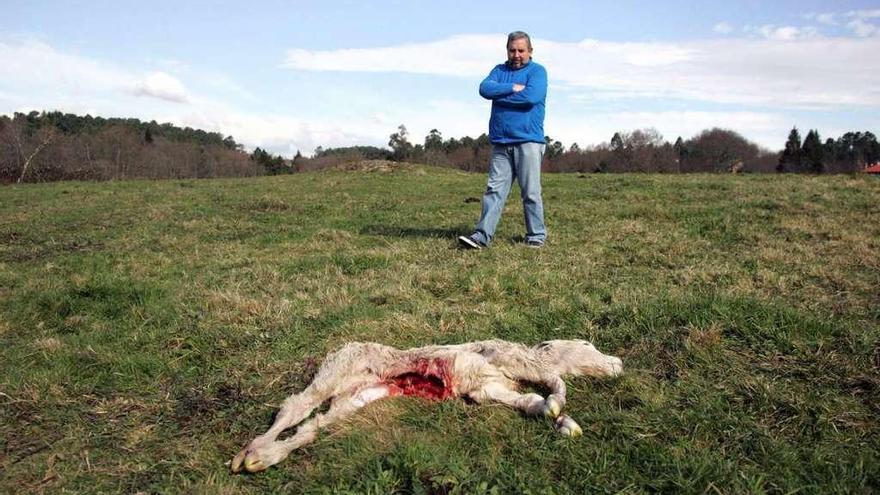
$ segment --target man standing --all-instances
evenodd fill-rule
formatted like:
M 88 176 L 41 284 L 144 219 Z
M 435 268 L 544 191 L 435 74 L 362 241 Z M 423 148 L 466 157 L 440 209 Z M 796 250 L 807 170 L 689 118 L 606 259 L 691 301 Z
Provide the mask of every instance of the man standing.
M 492 101 L 491 115 L 489 125 L 489 136 L 492 146 L 487 188 L 483 196 L 481 217 L 472 235 L 458 237 L 460 245 L 465 248 L 478 249 L 488 246 L 491 242 L 500 219 L 505 202 L 515 177 L 519 184 L 524 211 L 526 232 L 525 242 L 528 246 L 538 248 L 543 246 L 546 238 L 541 191 L 540 174 L 541 162 L 545 147 L 545 138 L 543 126 L 547 85 L 547 75 L 544 67 L 531 60 L 532 48 L 529 36 L 520 30 L 509 34 L 507 44 L 507 63 L 496 66 L 480 85 L 479 91 L 481 96 Z

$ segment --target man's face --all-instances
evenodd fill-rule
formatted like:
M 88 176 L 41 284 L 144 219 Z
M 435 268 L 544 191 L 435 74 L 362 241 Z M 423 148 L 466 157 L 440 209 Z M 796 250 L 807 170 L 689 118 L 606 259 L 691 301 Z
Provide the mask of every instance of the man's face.
M 526 64 L 530 61 L 532 51 L 529 47 L 526 39 L 520 38 L 509 43 L 507 48 L 508 54 L 508 63 L 515 68 L 519 68 Z

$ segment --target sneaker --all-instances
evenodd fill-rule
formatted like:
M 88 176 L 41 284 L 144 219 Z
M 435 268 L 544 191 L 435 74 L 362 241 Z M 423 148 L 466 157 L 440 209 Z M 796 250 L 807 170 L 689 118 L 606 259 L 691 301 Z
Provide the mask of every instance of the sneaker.
M 469 249 L 476 249 L 478 250 L 483 248 L 484 246 L 470 237 L 468 236 L 459 236 L 458 239 L 459 244 L 462 248 Z
M 526 242 L 526 245 L 531 248 L 538 249 L 543 248 L 544 244 L 544 242 L 543 241 L 535 240 L 530 240 Z

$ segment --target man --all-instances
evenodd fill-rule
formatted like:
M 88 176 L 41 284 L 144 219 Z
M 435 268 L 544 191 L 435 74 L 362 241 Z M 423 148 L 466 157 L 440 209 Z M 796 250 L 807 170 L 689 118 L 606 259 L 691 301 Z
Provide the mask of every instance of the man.
M 481 96 L 492 101 L 491 115 L 489 125 L 489 136 L 492 146 L 487 188 L 483 196 L 481 216 L 473 234 L 457 238 L 463 248 L 478 249 L 489 246 L 496 230 L 507 197 L 515 176 L 519 184 L 524 211 L 526 232 L 525 242 L 529 247 L 541 248 L 546 240 L 546 232 L 541 194 L 540 169 L 545 146 L 545 138 L 543 126 L 547 85 L 547 76 L 544 67 L 531 60 L 532 48 L 529 36 L 520 30 L 509 34 L 507 44 L 507 63 L 496 66 L 480 85 L 479 91 Z

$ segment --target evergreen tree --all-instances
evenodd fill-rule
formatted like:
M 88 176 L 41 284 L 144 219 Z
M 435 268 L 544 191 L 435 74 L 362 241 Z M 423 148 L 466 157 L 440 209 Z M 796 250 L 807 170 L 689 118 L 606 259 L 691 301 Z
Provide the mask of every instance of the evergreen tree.
M 810 130 L 804 140 L 801 151 L 802 160 L 802 164 L 805 170 L 814 173 L 819 174 L 824 172 L 824 149 L 817 130 Z
M 283 156 L 274 156 L 268 152 L 258 147 L 252 153 L 251 157 L 256 163 L 263 167 L 268 175 L 278 175 L 278 174 L 290 172 L 290 168 L 284 162 Z
M 801 141 L 799 132 L 795 126 L 790 132 L 785 148 L 781 155 L 777 169 L 778 172 L 801 172 Z
M 858 137 L 856 141 L 856 148 L 858 153 L 861 157 L 863 164 L 867 166 L 877 162 L 880 160 L 880 144 L 877 140 L 875 135 L 869 131 L 862 133 L 857 133 Z
M 443 141 L 441 133 L 436 129 L 431 129 L 428 136 L 425 136 L 424 149 L 429 151 L 434 150 L 441 150 L 443 146 Z
M 837 160 L 837 149 L 836 142 L 833 138 L 829 138 L 825 141 L 824 148 L 823 152 L 826 160 Z

